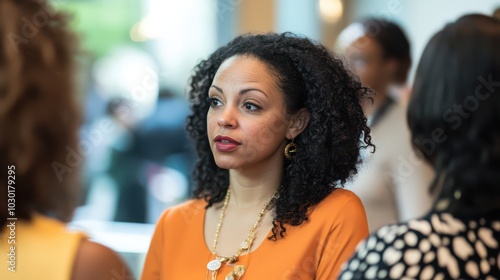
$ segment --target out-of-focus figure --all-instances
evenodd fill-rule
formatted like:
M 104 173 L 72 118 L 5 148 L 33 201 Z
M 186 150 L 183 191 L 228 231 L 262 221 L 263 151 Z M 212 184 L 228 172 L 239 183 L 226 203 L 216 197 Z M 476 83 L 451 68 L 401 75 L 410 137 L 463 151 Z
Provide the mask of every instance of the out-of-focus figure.
M 88 185 L 88 192 L 86 204 L 78 210 L 78 219 L 92 219 L 142 223 L 146 222 L 147 188 L 143 178 L 143 171 L 144 161 L 138 153 L 136 129 L 153 111 L 157 103 L 159 87 L 158 68 L 154 59 L 147 53 L 139 49 L 125 46 L 121 46 L 112 51 L 109 55 L 96 61 L 93 68 L 93 76 L 96 83 L 95 90 L 98 96 L 104 100 L 107 108 L 106 115 L 97 117 L 93 123 L 87 125 L 86 131 L 92 141 L 91 149 L 86 156 L 85 174 Z
M 189 139 L 185 127 L 186 119 L 190 111 L 188 101 L 168 88 L 161 88 L 158 101 L 154 112 L 138 125 L 135 131 L 136 138 L 135 149 L 140 158 L 144 161 L 142 169 L 143 173 L 142 177 L 147 188 L 146 222 L 154 224 L 166 207 L 180 203 L 189 197 L 192 192 L 191 176 L 195 158 L 194 146 L 191 139 Z
M 357 252 L 345 267 L 339 279 L 500 279 L 500 273 L 500 168 L 500 66 L 500 21 L 486 15 L 466 15 L 447 25 L 432 37 L 424 51 L 418 67 L 407 115 L 413 143 L 435 170 L 436 175 L 431 187 L 438 190 L 439 195 L 431 212 L 420 218 L 403 223 L 383 227 L 358 247 Z
M 375 19 L 369 19 L 349 25 L 339 36 L 339 44 L 353 69 L 360 78 L 361 82 L 372 89 L 375 93 L 372 101 L 368 100 L 362 104 L 371 129 L 373 142 L 376 147 L 376 152 L 372 154 L 366 153 L 367 160 L 360 170 L 357 176 L 348 187 L 360 196 L 366 209 L 371 232 L 387 224 L 410 219 L 423 214 L 430 209 L 432 199 L 426 187 L 431 180 L 432 172 L 430 168 L 417 158 L 410 145 L 410 137 L 405 117 L 405 107 L 399 104 L 396 98 L 402 98 L 401 91 L 407 91 L 405 84 L 411 63 L 409 42 L 400 27 L 391 22 Z
M 18 280 L 44 279 L 59 280 L 77 279 L 108 280 L 118 275 L 127 280 L 130 274 L 124 262 L 113 251 L 99 244 L 89 241 L 83 233 L 69 231 L 65 223 L 71 219 L 80 194 L 79 172 L 83 151 L 78 139 L 78 130 L 81 118 L 76 101 L 74 81 L 76 55 L 78 50 L 76 37 L 67 29 L 68 17 L 57 11 L 44 0 L 0 0 L 0 158 L 2 189 L 0 193 L 0 253 L 4 259 L 0 266 L 0 279 Z
M 493 17 L 500 20 L 500 7 L 496 9 L 495 10 L 493 13 Z

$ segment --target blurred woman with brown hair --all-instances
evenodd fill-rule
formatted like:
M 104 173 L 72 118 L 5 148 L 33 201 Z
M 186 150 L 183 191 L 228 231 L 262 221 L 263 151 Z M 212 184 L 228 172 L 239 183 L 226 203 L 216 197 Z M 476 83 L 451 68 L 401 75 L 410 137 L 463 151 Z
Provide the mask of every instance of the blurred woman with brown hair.
M 75 57 L 77 50 L 76 37 L 67 27 L 68 17 L 50 7 L 47 0 L 0 0 L 0 165 L 2 169 L 2 186 L 0 194 L 0 254 L 8 259 L 0 267 L 0 279 L 110 279 L 118 273 L 128 274 L 128 269 L 116 253 L 103 246 L 88 240 L 83 233 L 69 231 L 64 223 L 69 221 L 75 208 L 78 195 L 78 162 L 74 162 L 70 151 L 79 150 L 78 133 L 80 115 L 75 98 L 74 78 L 75 70 Z

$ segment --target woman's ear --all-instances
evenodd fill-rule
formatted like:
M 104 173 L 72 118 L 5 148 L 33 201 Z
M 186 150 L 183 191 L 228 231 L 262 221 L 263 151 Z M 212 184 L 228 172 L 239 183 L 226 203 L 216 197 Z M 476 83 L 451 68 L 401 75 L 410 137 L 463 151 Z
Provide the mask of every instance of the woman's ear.
M 310 113 L 306 108 L 302 108 L 296 113 L 292 116 L 291 121 L 289 125 L 287 130 L 286 137 L 289 139 L 293 139 L 296 137 L 306 128 L 310 118 Z

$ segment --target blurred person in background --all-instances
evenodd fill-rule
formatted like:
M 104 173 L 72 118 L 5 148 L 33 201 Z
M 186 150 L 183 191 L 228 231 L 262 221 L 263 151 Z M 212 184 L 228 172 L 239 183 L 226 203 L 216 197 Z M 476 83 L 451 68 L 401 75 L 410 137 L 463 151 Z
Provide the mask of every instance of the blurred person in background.
M 84 205 L 78 208 L 76 219 L 86 219 L 109 220 L 122 222 L 145 223 L 147 215 L 147 187 L 144 178 L 144 167 L 145 161 L 138 152 L 137 145 L 137 129 L 141 124 L 153 111 L 157 102 L 159 87 L 159 81 L 156 60 L 143 50 L 129 46 L 117 46 L 106 56 L 96 60 L 92 67 L 92 75 L 95 85 L 92 89 L 96 92 L 88 102 L 102 99 L 106 105 L 105 115 L 93 116 L 93 122 L 87 124 L 82 133 L 82 138 L 91 142 L 91 150 L 86 154 L 84 170 L 87 184 L 88 194 Z
M 500 279 L 500 145 L 500 51 L 500 21 L 491 17 L 482 15 L 466 15 L 447 25 L 431 38 L 425 49 L 418 66 L 407 116 L 412 136 L 412 142 L 434 169 L 436 175 L 430 189 L 438 191 L 439 195 L 433 206 L 433 210 L 423 217 L 407 222 L 383 227 L 360 245 L 352 259 L 344 268 L 341 279 Z
M 193 199 L 165 211 L 158 221 L 145 262 L 142 279 L 316 279 L 320 280 L 333 279 L 338 273 L 341 264 L 351 255 L 357 243 L 368 235 L 368 227 L 363 207 L 358 197 L 350 191 L 340 188 L 355 171 L 360 158 L 360 149 L 371 145 L 369 133 L 360 103 L 367 90 L 346 68 L 345 64 L 322 46 L 300 37 L 286 33 L 280 34 L 246 35 L 238 37 L 216 51 L 196 67 L 190 83 L 191 114 L 188 118 L 188 130 L 196 145 L 198 160 L 194 173 L 196 185 Z
M 114 210 L 114 221 L 138 223 L 146 223 L 146 186 L 141 178 L 144 161 L 138 154 L 136 146 L 136 137 L 135 130 L 137 126 L 134 116 L 132 106 L 127 99 L 117 97 L 110 100 L 107 109 L 108 114 L 118 129 L 113 142 L 108 146 L 109 158 L 109 163 L 104 173 L 112 179 L 117 192 L 116 203 Z
M 138 124 L 135 131 L 136 139 L 136 149 L 139 156 L 145 160 L 142 177 L 148 190 L 147 203 L 147 223 L 155 223 L 166 207 L 177 204 L 186 200 L 192 192 L 192 174 L 195 158 L 195 151 L 193 143 L 185 129 L 186 119 L 190 111 L 188 102 L 185 98 L 166 87 L 161 87 L 158 102 L 152 114 Z
M 78 171 L 79 163 L 75 161 L 74 151 L 79 150 L 78 134 L 81 118 L 76 100 L 74 84 L 75 61 L 78 50 L 76 37 L 67 29 L 68 17 L 50 7 L 48 1 L 32 0 L 0 0 L 0 165 L 6 169 L 2 171 L 2 190 L 0 196 L 0 254 L 8 260 L 1 263 L 0 279 L 44 279 L 57 280 L 80 279 L 110 279 L 117 274 L 127 278 L 130 274 L 124 262 L 111 249 L 90 241 L 82 232 L 70 232 L 65 225 L 71 218 L 80 194 Z M 7 202 L 11 203 L 9 211 Z
M 144 222 L 145 210 L 145 201 L 144 187 L 139 186 L 139 195 L 133 193 L 137 184 L 140 162 L 134 148 L 135 136 L 133 132 L 136 122 L 131 103 L 128 99 L 121 97 L 112 97 L 105 107 L 106 116 L 98 116 L 94 122 L 83 127 L 80 134 L 80 139 L 90 147 L 85 155 L 83 172 L 87 190 L 85 202 L 82 206 L 78 207 L 74 219 L 78 220 L 95 220 L 112 221 L 118 214 L 118 221 L 133 222 Z M 136 197 L 135 201 L 130 201 L 129 197 Z M 117 205 L 123 205 L 118 210 Z M 129 204 L 122 202 L 126 200 Z
M 94 89 L 96 97 L 88 102 L 101 98 L 107 101 L 107 115 L 94 117 L 94 122 L 84 130 L 88 136 L 94 135 L 95 144 L 86 159 L 86 176 L 89 183 L 89 191 L 86 204 L 78 209 L 78 219 L 86 219 L 111 220 L 120 222 L 143 223 L 154 223 L 166 207 L 176 204 L 186 199 L 192 189 L 191 172 L 194 160 L 194 148 L 184 128 L 186 118 L 189 112 L 189 105 L 185 98 L 165 86 L 160 87 L 160 72 L 164 77 L 165 73 L 159 70 L 156 59 L 142 49 L 125 46 L 119 46 L 108 55 L 96 61 L 93 67 L 93 77 L 96 84 Z
M 154 110 L 150 115 L 137 126 L 137 133 L 139 140 L 138 146 L 139 152 L 143 157 L 153 161 L 160 162 L 164 160 L 167 155 L 178 153 L 188 153 L 190 140 L 185 129 L 185 121 L 190 111 L 188 103 L 186 99 L 176 94 L 167 88 L 162 88 L 160 91 L 158 101 Z
M 117 203 L 114 216 L 114 221 L 142 223 L 149 222 L 154 223 L 165 208 L 165 204 L 179 203 L 187 198 L 190 184 L 179 182 L 175 183 L 170 180 L 164 180 L 158 188 L 153 187 L 153 182 L 170 174 L 169 168 L 174 168 L 187 178 L 188 170 L 192 170 L 193 154 L 191 142 L 184 128 L 186 118 L 189 112 L 189 106 L 186 100 L 175 96 L 164 88 L 160 93 L 158 101 L 152 113 L 137 123 L 129 119 L 133 109 L 128 101 L 122 98 L 114 99 L 110 104 L 108 112 L 113 118 L 127 133 L 128 137 L 122 137 L 123 145 L 114 145 L 110 147 L 110 161 L 106 172 L 113 180 L 117 187 Z
M 500 20 L 500 7 L 496 9 L 495 9 L 493 13 L 493 17 L 499 20 Z
M 166 89 L 162 89 L 153 111 L 142 119 L 137 120 L 133 100 L 121 97 L 114 97 L 108 103 L 106 117 L 98 119 L 91 129 L 87 129 L 89 134 L 101 127 L 106 127 L 105 132 L 101 131 L 101 141 L 97 143 L 87 157 L 86 168 L 90 189 L 85 206 L 79 207 L 78 219 L 93 219 L 137 223 L 154 223 L 166 207 L 181 202 L 187 198 L 191 190 L 190 175 L 194 159 L 194 149 L 184 128 L 189 109 L 187 101 L 183 98 L 177 96 Z
M 404 89 L 411 63 L 409 42 L 400 27 L 391 22 L 377 19 L 368 19 L 358 23 L 353 23 L 344 30 L 339 37 L 339 43 L 345 54 L 351 66 L 363 84 L 374 90 L 373 100 L 365 100 L 362 105 L 370 127 L 373 141 L 376 147 L 376 152 L 372 154 L 365 153 L 366 161 L 353 181 L 348 187 L 360 196 L 367 211 L 369 226 L 372 232 L 387 224 L 406 220 L 420 216 L 430 209 L 432 198 L 426 188 L 432 177 L 432 169 L 416 157 L 410 145 L 410 137 L 405 117 L 405 108 L 394 99 L 401 93 L 395 93 Z

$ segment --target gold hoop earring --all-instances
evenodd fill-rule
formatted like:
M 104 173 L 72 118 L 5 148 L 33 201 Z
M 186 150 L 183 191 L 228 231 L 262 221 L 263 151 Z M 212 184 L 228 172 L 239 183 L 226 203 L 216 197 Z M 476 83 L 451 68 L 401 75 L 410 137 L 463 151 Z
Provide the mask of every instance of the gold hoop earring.
M 294 142 L 294 139 L 292 139 L 292 141 L 286 145 L 284 151 L 285 157 L 289 160 L 290 160 L 295 157 L 297 150 L 297 146 Z

